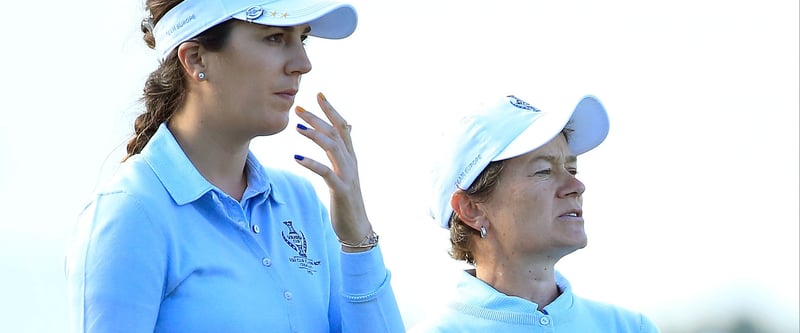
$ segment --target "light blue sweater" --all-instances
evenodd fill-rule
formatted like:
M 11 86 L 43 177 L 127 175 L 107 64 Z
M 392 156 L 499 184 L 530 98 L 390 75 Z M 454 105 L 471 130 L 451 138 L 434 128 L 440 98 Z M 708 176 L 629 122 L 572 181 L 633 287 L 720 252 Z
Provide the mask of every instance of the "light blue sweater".
M 475 332 L 490 332 L 494 333 L 515 332 L 584 333 L 609 332 L 619 333 L 632 332 L 659 333 L 659 329 L 645 316 L 619 307 L 585 299 L 575 296 L 569 283 L 564 277 L 556 272 L 556 282 L 562 294 L 541 311 L 537 311 L 538 305 L 525 299 L 501 293 L 469 273 L 464 271 L 458 283 L 454 297 L 442 311 L 431 316 L 418 325 L 414 326 L 409 332 L 418 333 Z
M 251 153 L 247 160 L 248 186 L 240 203 L 205 180 L 185 155 L 166 126 L 162 125 L 143 151 L 123 164 L 111 181 L 101 189 L 80 216 L 65 264 L 68 288 L 70 332 L 403 332 L 404 328 L 379 247 L 358 254 L 343 253 L 331 226 L 329 214 L 308 181 L 285 171 L 265 169 Z

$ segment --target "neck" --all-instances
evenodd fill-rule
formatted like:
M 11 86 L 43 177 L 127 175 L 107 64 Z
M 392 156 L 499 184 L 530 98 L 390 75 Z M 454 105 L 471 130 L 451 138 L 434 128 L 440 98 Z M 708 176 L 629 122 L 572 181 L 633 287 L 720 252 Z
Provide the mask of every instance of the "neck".
M 221 134 L 222 132 L 216 129 L 205 128 L 203 121 L 193 121 L 184 117 L 173 117 L 168 124 L 171 131 L 184 152 L 203 177 L 221 190 L 237 200 L 241 200 L 247 185 L 245 167 L 249 146 L 249 140 L 234 140 Z
M 540 311 L 559 296 L 560 292 L 556 284 L 554 267 L 556 260 L 516 260 L 511 256 L 503 256 L 494 256 L 482 258 L 476 257 L 476 277 L 488 284 L 498 291 L 507 295 L 520 297 L 537 304 Z

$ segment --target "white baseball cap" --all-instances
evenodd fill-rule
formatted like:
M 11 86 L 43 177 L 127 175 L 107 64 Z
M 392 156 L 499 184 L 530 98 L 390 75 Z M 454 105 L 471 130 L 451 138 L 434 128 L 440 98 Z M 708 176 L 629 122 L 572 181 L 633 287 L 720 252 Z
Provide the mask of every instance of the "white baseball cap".
M 153 30 L 156 43 L 156 49 L 161 59 L 165 59 L 177 46 L 216 25 L 232 18 L 259 24 L 273 26 L 293 26 L 307 23 L 311 25 L 311 35 L 322 38 L 335 39 L 345 38 L 353 33 L 357 25 L 357 14 L 353 5 L 330 0 L 184 0 L 165 14 L 158 22 Z
M 552 105 L 536 107 L 515 96 L 507 96 L 477 112 L 464 116 L 452 131 L 445 134 L 444 149 L 438 154 L 432 174 L 433 195 L 430 215 L 444 228 L 449 228 L 449 221 L 453 211 L 450 203 L 452 195 L 459 189 L 466 190 L 475 180 L 490 162 L 508 159 L 533 151 L 544 145 L 557 136 L 568 124 L 572 131 L 569 137 L 568 144 L 573 154 L 578 155 L 588 151 L 599 145 L 607 136 L 609 128 L 609 120 L 605 109 L 596 97 L 584 96 L 575 107 Z

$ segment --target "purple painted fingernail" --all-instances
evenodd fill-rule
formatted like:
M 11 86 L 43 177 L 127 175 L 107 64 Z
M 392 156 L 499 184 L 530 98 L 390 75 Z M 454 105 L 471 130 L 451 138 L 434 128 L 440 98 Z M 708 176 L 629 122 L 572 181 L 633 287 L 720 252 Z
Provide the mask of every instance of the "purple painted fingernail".
M 301 130 L 307 130 L 307 127 L 302 124 L 299 124 L 298 122 L 297 127 L 298 128 Z
M 298 154 L 294 155 L 294 157 L 295 159 L 300 161 L 304 160 L 304 157 L 301 155 L 296 155 Z

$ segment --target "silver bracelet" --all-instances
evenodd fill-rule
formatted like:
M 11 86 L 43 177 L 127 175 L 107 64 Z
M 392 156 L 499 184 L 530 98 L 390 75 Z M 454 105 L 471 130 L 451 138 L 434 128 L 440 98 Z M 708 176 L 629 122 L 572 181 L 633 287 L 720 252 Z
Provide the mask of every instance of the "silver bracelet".
M 375 230 L 370 229 L 370 233 L 366 236 L 358 243 L 350 243 L 339 239 L 340 244 L 345 247 L 362 249 L 365 248 L 372 248 L 376 246 L 379 240 L 379 236 L 373 231 Z

